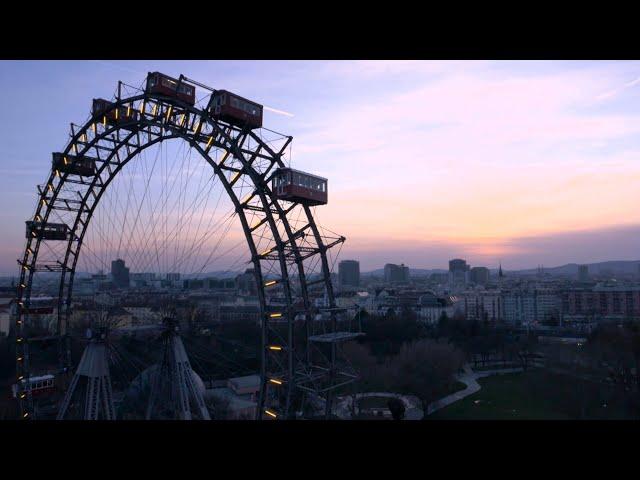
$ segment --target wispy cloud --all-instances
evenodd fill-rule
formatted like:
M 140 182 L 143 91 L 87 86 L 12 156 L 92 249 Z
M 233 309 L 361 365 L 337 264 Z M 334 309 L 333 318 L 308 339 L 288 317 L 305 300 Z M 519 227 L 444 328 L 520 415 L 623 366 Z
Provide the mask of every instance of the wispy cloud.
M 595 99 L 599 101 L 607 100 L 615 97 L 621 93 L 625 90 L 636 86 L 640 84 L 640 77 L 636 78 L 636 79 L 629 81 L 625 83 L 621 87 L 609 90 L 596 96 Z
M 276 109 L 265 105 L 262 107 L 267 110 L 272 112 L 290 117 L 294 117 L 294 114 L 282 110 Z

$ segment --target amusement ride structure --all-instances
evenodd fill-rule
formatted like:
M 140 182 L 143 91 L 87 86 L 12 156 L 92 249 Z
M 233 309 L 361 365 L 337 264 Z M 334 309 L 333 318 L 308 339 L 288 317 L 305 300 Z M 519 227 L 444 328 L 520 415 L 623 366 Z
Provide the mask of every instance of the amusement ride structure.
M 232 266 L 247 265 L 254 281 L 260 314 L 260 384 L 256 419 L 326 418 L 331 415 L 335 393 L 358 377 L 340 349 L 344 343 L 362 334 L 351 327 L 352 315 L 336 305 L 331 276 L 334 260 L 331 250 L 346 239 L 319 226 L 314 218 L 315 207 L 328 203 L 327 179 L 289 168 L 291 138 L 262 127 L 263 106 L 224 90 L 216 90 L 181 75 L 178 79 L 153 71 L 140 88 L 120 83 L 112 100 L 94 99 L 89 119 L 82 125 L 71 124 L 70 137 L 63 149 L 52 154 L 52 168 L 45 184 L 38 186 L 38 202 L 33 215 L 26 223 L 26 246 L 21 260 L 15 321 L 17 375 L 15 393 L 23 419 L 53 418 L 116 419 L 110 364 L 118 353 L 114 314 L 77 328 L 78 303 L 75 294 L 81 274 L 100 272 L 118 252 L 141 271 L 155 264 L 166 273 L 181 271 L 187 260 L 199 261 L 212 247 L 208 240 L 231 231 L 229 225 L 234 224 L 244 250 Z M 157 326 L 160 355 L 150 389 L 145 418 L 210 419 L 174 314 L 168 313 Z M 191 217 L 214 182 L 230 209 L 226 215 L 213 215 L 207 224 L 211 204 L 200 207 L 200 223 Z M 34 291 L 44 284 L 55 285 L 53 323 L 42 326 L 42 311 Z M 41 393 L 53 388 L 60 393 L 51 414 L 41 407 Z M 176 145 L 175 170 L 171 170 L 164 144 Z M 188 184 L 196 173 L 203 177 L 202 190 Z M 160 182 L 164 190 L 153 200 L 147 192 Z M 179 197 L 173 204 L 170 198 L 171 182 L 178 185 Z M 201 274 L 211 254 L 201 266 L 190 270 Z M 115 187 L 128 170 L 127 184 Z M 192 155 L 201 163 L 195 170 Z M 169 211 L 172 204 L 177 205 L 177 214 Z M 196 87 L 205 95 L 196 99 Z M 112 216 L 121 211 L 121 220 Z

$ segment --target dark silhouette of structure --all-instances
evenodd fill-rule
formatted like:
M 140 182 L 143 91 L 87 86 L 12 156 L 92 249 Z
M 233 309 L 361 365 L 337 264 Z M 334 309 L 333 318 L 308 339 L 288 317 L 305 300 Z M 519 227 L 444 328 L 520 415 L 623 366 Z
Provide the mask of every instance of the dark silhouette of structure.
M 390 283 L 405 283 L 409 282 L 409 268 L 403 264 L 399 265 L 393 264 L 386 264 L 384 268 L 384 276 L 385 282 Z
M 118 259 L 112 262 L 111 269 L 112 280 L 114 285 L 118 288 L 129 288 L 130 284 L 129 268 L 125 267 L 125 263 L 122 259 Z
M 490 274 L 489 273 L 489 269 L 485 267 L 472 267 L 469 272 L 469 277 L 470 281 L 476 284 L 481 285 L 486 285 L 489 281 Z
M 360 273 L 359 262 L 354 260 L 344 260 L 339 263 L 339 286 L 352 286 L 356 287 L 360 285 Z

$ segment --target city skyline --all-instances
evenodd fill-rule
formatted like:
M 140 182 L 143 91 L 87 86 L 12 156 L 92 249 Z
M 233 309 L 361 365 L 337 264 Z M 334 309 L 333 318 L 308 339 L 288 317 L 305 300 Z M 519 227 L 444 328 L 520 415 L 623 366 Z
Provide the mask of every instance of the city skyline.
M 36 200 L 35 186 L 46 179 L 52 153 L 66 142 L 69 122 L 81 122 L 87 117 L 91 99 L 112 95 L 118 80 L 139 86 L 148 71 L 160 70 L 174 75 L 183 74 L 220 88 L 227 88 L 266 105 L 265 126 L 294 136 L 291 166 L 329 178 L 329 204 L 315 210 L 318 222 L 347 237 L 340 259 L 358 259 L 363 273 L 382 267 L 386 263 L 403 263 L 413 268 L 445 268 L 449 258 L 466 258 L 471 265 L 517 269 L 612 260 L 637 260 L 640 215 L 634 207 L 640 198 L 635 186 L 640 177 L 637 107 L 640 101 L 640 64 L 636 62 L 231 62 L 78 61 L 74 62 L 3 62 L 1 82 L 10 114 L 2 119 L 0 137 L 8 150 L 1 167 L 0 201 L 12 207 L 1 211 L 4 225 L 0 254 L 0 274 L 14 276 L 24 241 L 24 221 L 31 216 Z M 38 118 L 38 129 L 24 128 Z
M 479 268 L 488 270 L 492 275 L 497 273 L 501 269 L 505 272 L 512 272 L 517 273 L 533 271 L 544 273 L 559 268 L 573 266 L 577 266 L 579 272 L 582 267 L 590 268 L 591 266 L 611 263 L 636 264 L 640 275 L 640 260 L 607 260 L 602 262 L 570 263 L 547 265 L 540 264 L 522 268 L 509 268 L 500 262 L 497 266 L 466 263 L 469 269 Z M 129 275 L 157 275 L 157 280 L 171 276 L 176 276 L 187 278 L 199 278 L 210 277 L 231 278 L 238 275 L 246 274 L 247 268 L 239 268 L 235 270 L 215 270 L 199 273 L 169 272 L 149 270 L 131 271 Z M 359 270 L 359 274 L 367 276 L 373 274 L 384 276 L 384 267 L 388 265 L 402 266 L 406 267 L 411 271 L 419 271 L 448 272 L 451 268 L 447 266 L 429 267 L 417 267 L 400 263 L 386 262 L 374 268 L 363 270 Z M 78 270 L 75 275 L 111 275 L 111 272 L 102 270 L 90 271 Z M 343 261 L 360 263 L 359 259 L 350 258 L 341 259 L 332 271 L 332 275 L 339 275 L 339 264 Z M 12 278 L 17 279 L 19 275 L 1 275 L 0 278 Z

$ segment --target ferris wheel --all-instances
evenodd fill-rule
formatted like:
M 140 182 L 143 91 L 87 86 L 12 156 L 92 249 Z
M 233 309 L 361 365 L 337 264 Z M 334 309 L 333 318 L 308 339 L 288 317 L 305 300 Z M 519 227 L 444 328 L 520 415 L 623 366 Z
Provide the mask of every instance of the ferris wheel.
M 256 357 L 261 374 L 255 418 L 276 419 L 331 416 L 334 395 L 358 377 L 342 354 L 341 345 L 362 335 L 352 327 L 352 314 L 336 305 L 331 273 L 344 238 L 317 224 L 313 211 L 328 202 L 328 179 L 290 168 L 291 137 L 263 128 L 263 106 L 226 90 L 216 90 L 181 75 L 178 79 L 153 71 L 139 88 L 119 82 L 113 99 L 94 99 L 89 117 L 82 125 L 71 124 L 70 138 L 62 150 L 52 154 L 52 168 L 45 183 L 38 186 L 38 200 L 33 216 L 26 223 L 26 246 L 21 260 L 15 320 L 17 377 L 14 392 L 23 418 L 120 418 L 114 407 L 114 395 L 128 390 L 136 378 L 150 390 L 144 418 L 210 418 L 194 363 L 219 354 L 215 348 L 184 338 L 181 320 L 190 315 L 185 285 L 205 281 L 211 272 L 222 275 L 245 270 L 257 307 L 261 341 Z M 131 340 L 132 319 L 142 316 L 155 316 L 144 325 L 155 342 Z M 132 306 L 141 295 L 155 305 L 132 317 Z M 41 399 L 56 391 L 49 412 Z M 127 364 L 130 372 L 117 379 L 114 371 Z

